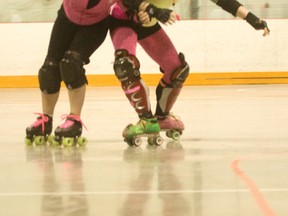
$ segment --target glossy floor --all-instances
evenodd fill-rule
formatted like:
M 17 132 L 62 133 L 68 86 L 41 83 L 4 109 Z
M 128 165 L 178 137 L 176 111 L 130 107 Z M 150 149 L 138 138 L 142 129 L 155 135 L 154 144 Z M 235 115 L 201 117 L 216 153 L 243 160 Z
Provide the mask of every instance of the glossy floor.
M 24 143 L 25 128 L 37 118 L 33 113 L 41 111 L 40 96 L 38 89 L 0 89 L 1 132 L 0 171 L 0 216 L 37 216 L 41 215 L 62 216 L 93 216 L 97 215 L 114 216 L 274 216 L 288 216 L 288 132 L 288 85 L 252 85 L 250 86 L 209 86 L 184 88 L 173 110 L 187 125 L 180 142 L 173 142 L 163 134 L 164 142 L 160 147 L 150 147 L 144 139 L 140 147 L 128 147 L 121 135 L 123 128 L 129 123 L 135 123 L 138 119 L 119 87 L 88 88 L 82 119 L 87 128 L 83 134 L 90 141 L 85 148 L 60 148 L 45 146 L 26 147 Z M 54 126 L 61 123 L 60 115 L 69 111 L 67 92 L 63 89 L 54 115 Z M 155 107 L 154 86 L 151 91 L 152 106 Z

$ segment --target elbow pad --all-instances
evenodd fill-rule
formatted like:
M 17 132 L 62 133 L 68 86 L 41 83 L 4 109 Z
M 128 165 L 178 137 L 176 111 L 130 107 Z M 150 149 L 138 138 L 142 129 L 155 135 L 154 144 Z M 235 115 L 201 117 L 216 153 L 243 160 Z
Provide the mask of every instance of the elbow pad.
M 236 0 L 218 0 L 216 4 L 222 8 L 224 10 L 228 12 L 234 16 L 236 16 L 238 8 L 243 5 L 241 4 Z

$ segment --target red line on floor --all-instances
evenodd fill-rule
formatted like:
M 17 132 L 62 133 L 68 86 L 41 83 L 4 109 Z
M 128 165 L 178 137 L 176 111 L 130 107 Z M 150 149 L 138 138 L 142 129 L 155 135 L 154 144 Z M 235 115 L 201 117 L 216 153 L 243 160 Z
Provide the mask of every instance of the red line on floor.
M 263 212 L 265 216 L 276 216 L 276 215 L 268 205 L 264 197 L 261 193 L 256 184 L 250 179 L 248 175 L 244 174 L 246 173 L 240 169 L 238 165 L 240 161 L 239 159 L 237 160 L 232 161 L 231 166 L 233 170 L 242 180 L 247 186 L 251 193 L 253 197 L 256 201 L 258 205 Z

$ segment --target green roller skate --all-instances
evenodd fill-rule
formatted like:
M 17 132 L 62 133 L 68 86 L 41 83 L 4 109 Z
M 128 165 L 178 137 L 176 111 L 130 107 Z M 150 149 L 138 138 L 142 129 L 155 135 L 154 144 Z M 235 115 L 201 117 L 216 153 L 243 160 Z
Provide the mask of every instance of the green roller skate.
M 163 140 L 159 133 L 160 133 L 160 127 L 156 118 L 144 118 L 139 120 L 136 124 L 137 125 L 130 124 L 124 129 L 123 134 L 124 140 L 128 145 L 133 146 L 139 146 L 143 143 L 141 137 L 148 137 L 148 144 L 151 145 L 161 145 L 163 142 Z
M 30 146 L 34 144 L 33 143 L 36 145 L 45 145 L 47 141 L 51 139 L 50 135 L 52 131 L 52 117 L 49 116 L 45 114 L 39 113 L 34 113 L 40 116 L 36 118 L 38 119 L 28 127 L 26 129 L 26 134 L 25 141 L 26 145 Z
M 85 137 L 81 137 L 82 131 L 82 125 L 86 128 L 79 116 L 73 115 L 62 115 L 61 119 L 66 119 L 64 123 L 59 126 L 55 129 L 55 135 L 50 143 L 55 146 L 59 146 L 63 145 L 64 147 L 68 147 L 75 146 L 78 144 L 80 146 L 84 146 L 86 145 L 88 141 Z

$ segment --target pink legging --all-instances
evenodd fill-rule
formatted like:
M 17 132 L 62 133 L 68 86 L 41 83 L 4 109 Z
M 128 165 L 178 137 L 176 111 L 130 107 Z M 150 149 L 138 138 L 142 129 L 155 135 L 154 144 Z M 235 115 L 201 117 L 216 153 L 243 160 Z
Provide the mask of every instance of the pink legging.
M 111 35 L 112 42 L 115 50 L 121 49 L 125 49 L 131 54 L 136 56 L 136 52 L 137 42 L 138 42 L 150 57 L 163 69 L 164 73 L 163 78 L 166 83 L 168 84 L 172 83 L 170 79 L 172 72 L 181 66 L 181 62 L 179 58 L 178 53 L 175 47 L 170 39 L 166 33 L 162 28 L 153 34 L 145 38 L 138 41 L 137 39 L 137 35 L 132 28 L 126 27 L 119 27 L 112 32 Z

